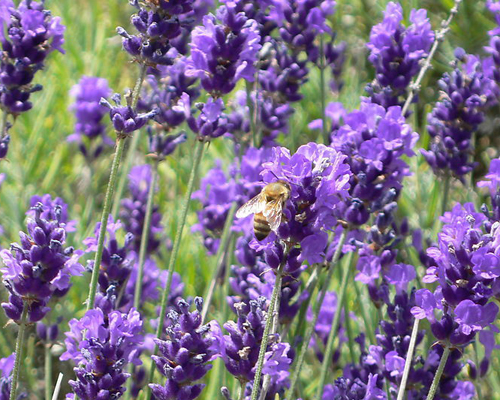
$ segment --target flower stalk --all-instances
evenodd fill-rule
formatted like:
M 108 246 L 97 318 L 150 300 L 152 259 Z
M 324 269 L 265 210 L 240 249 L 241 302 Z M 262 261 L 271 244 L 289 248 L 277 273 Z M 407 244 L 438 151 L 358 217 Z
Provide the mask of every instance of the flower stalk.
M 253 385 L 251 396 L 251 400 L 257 400 L 259 395 L 259 389 L 263 366 L 268 343 L 269 343 L 269 336 L 271 332 L 271 329 L 274 324 L 274 318 L 278 319 L 280 315 L 274 315 L 274 311 L 276 307 L 279 310 L 278 298 L 281 291 L 281 285 L 284 266 L 286 265 L 287 252 L 285 252 L 282 262 L 278 269 L 267 314 L 267 318 L 262 339 L 260 346 L 259 354 L 256 366 L 256 370 Z
M 9 400 L 16 400 L 20 370 L 20 365 L 22 358 L 22 353 L 24 345 L 25 339 L 26 324 L 27 320 L 28 308 L 28 304 L 24 301 L 24 305 L 19 326 L 18 336 L 16 342 L 15 355 L 16 353 L 12 376 L 11 389 L 10 393 Z
M 415 350 L 419 324 L 419 319 L 415 318 L 409 345 L 408 351 L 406 356 L 405 365 L 401 382 L 398 393 L 397 400 L 403 400 L 410 370 L 413 359 L 413 355 Z
M 173 275 L 185 224 L 186 218 L 194 187 L 195 179 L 197 175 L 199 166 L 203 155 L 204 146 L 205 142 L 201 140 L 197 140 L 195 146 L 193 163 L 189 178 L 187 190 L 182 206 L 179 217 L 179 221 L 169 262 L 167 282 L 163 291 L 161 303 L 161 307 L 156 335 L 157 338 L 161 338 L 163 327 L 165 320 L 168 301 L 168 297 L 171 288 Z M 152 382 L 155 369 L 155 364 L 152 359 L 149 375 L 149 382 Z M 148 388 L 147 400 L 151 398 L 151 391 L 149 387 Z M 154 354 L 157 352 L 159 346 L 155 345 Z
M 144 224 L 142 232 L 139 254 L 138 274 L 135 285 L 134 298 L 134 309 L 139 310 L 142 291 L 142 284 L 144 273 L 144 267 L 150 232 L 153 207 L 153 202 L 155 191 L 156 182 L 158 177 L 158 169 L 160 158 L 156 156 L 156 158 L 151 171 L 151 180 L 148 194 Z
M 322 285 L 319 298 L 315 304 L 313 311 L 313 319 L 309 324 L 305 334 L 294 371 L 291 380 L 291 384 L 287 398 L 292 399 L 294 391 L 298 383 L 298 379 L 308 346 L 309 343 L 313 334 L 314 328 L 317 322 L 320 310 L 325 297 L 330 282 L 333 275 L 333 270 L 339 259 L 342 252 L 342 248 L 345 242 L 347 235 L 347 231 L 343 230 L 339 239 L 339 241 L 327 274 L 326 278 Z M 339 298 L 337 305 L 339 308 L 340 300 Z
M 337 331 L 339 326 L 342 313 L 343 303 L 352 268 L 351 269 L 352 258 L 355 252 L 351 252 L 346 262 L 343 270 L 342 279 L 337 302 L 337 308 L 332 323 L 326 346 L 325 353 L 321 369 L 320 382 L 316 398 L 317 400 L 321 400 L 323 395 L 325 382 L 333 352 L 333 344 L 334 340 L 337 335 Z M 348 318 L 347 314 L 345 318 Z
M 445 367 L 447 361 L 450 354 L 450 347 L 445 345 L 444 349 L 438 368 L 434 377 L 428 394 L 426 400 L 433 400 L 436 393 L 438 389 L 439 383 Z

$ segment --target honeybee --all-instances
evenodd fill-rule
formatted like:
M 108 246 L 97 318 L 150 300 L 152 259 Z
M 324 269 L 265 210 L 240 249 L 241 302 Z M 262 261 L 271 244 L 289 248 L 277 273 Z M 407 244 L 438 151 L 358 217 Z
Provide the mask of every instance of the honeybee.
M 258 195 L 251 199 L 241 207 L 239 209 L 236 214 L 236 218 L 243 218 L 251 214 L 254 214 L 253 224 L 255 237 L 261 242 L 270 234 L 271 230 L 276 232 L 281 223 L 283 206 L 289 198 L 291 193 L 291 187 L 289 183 L 283 180 L 279 180 L 275 182 L 267 184 Z

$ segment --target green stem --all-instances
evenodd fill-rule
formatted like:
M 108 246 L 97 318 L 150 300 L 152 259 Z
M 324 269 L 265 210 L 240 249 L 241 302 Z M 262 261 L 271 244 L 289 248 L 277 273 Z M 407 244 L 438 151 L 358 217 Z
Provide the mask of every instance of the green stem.
M 216 285 L 221 273 L 224 264 L 223 260 L 227 251 L 227 247 L 231 236 L 231 229 L 233 222 L 235 213 L 236 211 L 237 205 L 234 201 L 231 207 L 226 218 L 221 239 L 219 245 L 216 255 L 216 267 L 213 274 L 209 287 L 206 293 L 205 292 L 203 307 L 201 314 L 202 324 L 205 319 L 212 300 Z
M 413 360 L 413 356 L 416 344 L 416 340 L 418 335 L 419 319 L 415 319 L 410 340 L 410 342 L 406 357 L 405 365 L 401 382 L 398 393 L 397 400 L 403 400 L 406 388 L 408 378 L 411 366 Z
M 351 321 L 349 315 L 349 308 L 347 300 L 344 305 L 345 322 L 346 332 L 347 332 L 350 358 L 351 363 L 354 364 L 356 363 L 355 349 L 354 338 L 352 330 Z
M 258 142 L 256 126 L 256 122 L 253 117 L 255 108 L 254 103 L 251 97 L 252 86 L 252 82 L 246 81 L 246 97 L 247 105 L 249 112 L 249 117 L 250 125 L 252 136 L 253 147 L 257 147 L 258 145 L 257 141 Z M 240 146 L 242 146 L 242 143 L 240 143 Z
M 446 346 L 443 353 L 437 370 L 433 380 L 428 394 L 426 400 L 433 400 L 434 397 L 438 389 L 439 383 L 445 367 L 448 358 L 450 353 L 450 349 L 449 346 Z
M 329 144 L 328 130 L 326 124 L 326 102 L 325 79 L 325 67 L 324 50 L 323 35 L 320 38 L 319 58 L 320 80 L 320 97 L 321 101 L 322 131 L 323 141 L 325 145 Z
M 153 202 L 155 191 L 156 182 L 158 175 L 159 158 L 157 158 L 152 168 L 151 179 L 147 200 L 145 216 L 141 238 L 137 279 L 135 283 L 134 302 L 134 308 L 139 311 L 142 291 L 142 287 L 144 272 L 144 267 L 146 256 L 150 233 L 153 208 Z
M 113 219 L 117 219 L 121 200 L 126 183 L 128 174 L 131 167 L 138 144 L 140 136 L 140 132 L 136 132 L 131 141 L 127 151 L 127 155 L 122 172 L 119 178 L 112 210 Z M 141 64 L 140 74 L 135 84 L 132 99 L 132 106 L 134 109 L 137 104 L 146 74 L 147 68 L 146 64 Z
M 442 202 L 441 215 L 445 215 L 444 214 L 447 209 L 447 206 L 450 189 L 450 185 L 451 177 L 447 174 L 444 179 L 443 196 Z
M 334 340 L 337 335 L 337 331 L 339 326 L 342 313 L 342 309 L 347 287 L 351 273 L 351 263 L 354 252 L 350 252 L 348 259 L 344 266 L 340 290 L 338 295 L 336 311 L 332 323 L 326 346 L 326 350 L 321 369 L 320 382 L 316 398 L 317 400 L 321 400 L 323 395 L 326 379 L 333 352 L 333 344 Z M 347 314 L 345 318 L 348 318 Z
M 261 376 L 264 363 L 265 354 L 267 350 L 267 346 L 269 341 L 269 336 L 271 328 L 273 325 L 274 318 L 279 318 L 279 315 L 274 316 L 274 310 L 276 305 L 279 313 L 279 305 L 277 304 L 278 295 L 281 291 L 281 286 L 283 270 L 286 263 L 287 255 L 285 251 L 282 262 L 277 272 L 275 281 L 267 314 L 267 318 L 261 343 L 256 368 L 251 396 L 251 400 L 257 400 L 259 393 Z
M 303 326 L 306 321 L 306 313 L 312 298 L 318 282 L 319 271 L 322 269 L 322 264 L 317 264 L 306 285 L 302 293 L 307 291 L 308 295 L 301 305 L 297 318 L 298 323 L 297 324 L 293 337 L 300 337 L 302 332 Z M 285 339 L 285 334 L 283 334 L 283 339 Z
M 366 335 L 369 340 L 369 343 L 376 343 L 375 335 L 372 328 L 372 322 L 368 314 L 368 308 L 363 305 L 364 303 L 360 303 L 363 304 L 360 306 L 362 317 L 364 322 Z M 358 298 L 360 302 L 362 301 L 362 295 L 361 291 L 355 281 L 354 286 L 356 293 L 357 300 Z
M 17 396 L 18 383 L 19 379 L 20 365 L 22 358 L 22 351 L 24 346 L 27 316 L 28 312 L 28 305 L 25 301 L 24 304 L 20 322 L 19 327 L 18 335 L 16 343 L 15 354 L 16 354 L 12 377 L 10 395 L 9 400 L 16 400 Z
M 44 343 L 44 349 L 45 363 L 44 361 L 45 375 L 44 379 L 45 381 L 45 400 L 51 400 L 52 394 L 52 358 L 51 349 L 52 343 Z
M 239 397 L 238 398 L 239 400 L 243 400 L 244 398 L 245 389 L 246 383 L 242 381 L 240 383 Z
M 116 180 L 118 175 L 118 171 L 125 144 L 125 137 L 118 137 L 116 148 L 111 168 L 111 171 L 104 202 L 100 228 L 98 239 L 98 243 L 94 261 L 89 293 L 87 301 L 87 310 L 94 308 L 95 298 L 97 290 L 98 278 L 103 251 L 108 219 L 110 212 L 114 189 L 116 185 Z
M 318 319 L 319 313 L 325 297 L 333 272 L 342 252 L 342 248 L 347 236 L 347 231 L 343 230 L 340 237 L 331 263 L 330 264 L 327 276 L 321 288 L 320 297 L 314 305 L 313 312 L 313 319 L 308 325 L 297 360 L 297 363 L 293 372 L 290 389 L 287 398 L 292 399 L 293 397 L 294 391 L 298 383 L 298 379 L 313 332 Z
M 186 218 L 198 170 L 203 154 L 204 147 L 204 142 L 197 140 L 195 146 L 193 163 L 184 200 L 179 216 L 179 220 L 172 250 L 169 261 L 167 281 L 162 295 L 161 306 L 156 334 L 156 338 L 161 338 L 161 336 L 166 315 L 166 311 L 168 304 L 168 296 L 170 292 L 175 265 L 186 220 Z M 154 361 L 151 361 L 150 373 L 148 382 L 152 382 L 155 369 L 155 365 Z M 146 399 L 151 399 L 151 391 L 148 386 Z M 158 347 L 156 344 L 153 354 L 156 354 Z

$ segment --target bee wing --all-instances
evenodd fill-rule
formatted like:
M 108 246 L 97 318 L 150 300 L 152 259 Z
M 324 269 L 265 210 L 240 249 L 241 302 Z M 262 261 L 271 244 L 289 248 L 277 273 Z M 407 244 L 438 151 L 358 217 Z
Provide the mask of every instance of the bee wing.
M 251 214 L 259 213 L 263 211 L 266 205 L 266 201 L 264 195 L 263 197 L 261 193 L 251 199 L 239 208 L 236 213 L 236 218 L 243 218 Z
M 282 209 L 283 203 L 282 199 L 276 199 L 266 204 L 263 214 L 269 224 L 271 230 L 276 231 L 281 223 L 282 215 Z

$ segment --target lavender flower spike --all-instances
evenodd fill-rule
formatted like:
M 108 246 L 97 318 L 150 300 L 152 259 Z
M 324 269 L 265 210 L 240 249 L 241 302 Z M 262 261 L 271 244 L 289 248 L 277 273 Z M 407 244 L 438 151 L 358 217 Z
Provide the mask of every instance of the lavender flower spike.
M 215 98 L 231 92 L 239 78 L 250 81 L 254 81 L 255 69 L 254 65 L 259 49 L 261 48 L 259 31 L 256 21 L 247 19 L 244 13 L 236 13 L 233 7 L 221 6 L 217 13 L 217 19 L 212 15 L 205 16 L 203 20 L 203 26 L 198 27 L 192 32 L 191 56 L 187 61 L 186 76 L 196 76 L 200 79 L 202 87 Z
M 108 97 L 111 93 L 106 79 L 102 78 L 87 76 L 83 76 L 78 83 L 71 90 L 70 94 L 75 97 L 75 102 L 70 109 L 74 112 L 76 120 L 75 127 L 75 132 L 68 137 L 68 141 L 79 143 L 79 149 L 85 156 L 94 159 L 98 157 L 105 145 L 112 145 L 113 141 L 105 135 L 105 126 L 101 121 L 107 111 L 105 106 L 100 105 L 100 99 Z
M 129 376 L 124 370 L 128 362 L 138 366 L 142 363 L 138 357 L 139 345 L 143 342 L 142 329 L 142 323 L 139 313 L 132 308 L 126 315 L 116 310 L 104 316 L 102 309 L 97 308 L 88 311 L 81 320 L 74 319 L 69 322 L 70 331 L 66 333 L 65 345 L 67 350 L 61 356 L 61 360 L 73 360 L 78 366 L 74 368 L 77 380 L 70 380 L 69 383 L 76 395 L 83 400 L 108 399 L 117 399 L 122 396 L 125 391 L 124 385 Z
M 403 17 L 400 3 L 389 2 L 385 11 L 383 21 L 373 27 L 370 36 L 370 41 L 366 44 L 371 53 L 368 58 L 375 68 L 376 76 L 374 82 L 367 87 L 367 91 L 370 96 L 370 101 L 381 105 L 385 108 L 397 105 L 402 106 L 405 99 L 403 98 L 412 78 L 420 71 L 420 61 L 426 57 L 434 40 L 434 34 L 424 9 L 412 10 L 410 16 L 411 25 L 406 28 L 401 23 Z
M 47 305 L 52 297 L 64 295 L 71 287 L 70 275 L 81 275 L 84 269 L 77 261 L 82 252 L 76 251 L 71 247 L 65 247 L 66 237 L 65 223 L 62 218 L 62 206 L 54 205 L 52 209 L 39 202 L 33 207 L 34 217 L 27 220 L 28 233 L 20 232 L 20 244 L 15 243 L 11 245 L 12 252 L 8 250 L 0 250 L 0 257 L 5 265 L 1 270 L 3 277 L 3 283 L 10 293 L 9 302 L 2 304 L 7 316 L 15 321 L 20 321 L 24 303 L 28 304 L 28 322 L 36 322 L 42 319 L 50 309 Z
M 189 304 L 182 299 L 178 301 L 178 307 L 181 315 L 174 311 L 168 313 L 167 318 L 172 323 L 167 329 L 167 341 L 156 339 L 161 355 L 152 357 L 156 364 L 160 373 L 167 378 L 164 386 L 157 384 L 150 384 L 154 397 L 160 400 L 192 400 L 199 396 L 205 385 L 196 382 L 202 378 L 212 366 L 207 364 L 217 355 L 214 346 L 215 342 L 211 334 L 211 327 L 207 325 L 201 326 L 201 312 L 203 305 L 202 299 L 198 297 L 194 299 L 197 311 L 189 312 Z
M 0 400 L 8 400 L 10 396 L 12 377 L 11 379 L 11 374 L 14 367 L 15 359 L 15 352 L 9 356 L 5 358 L 0 359 Z

